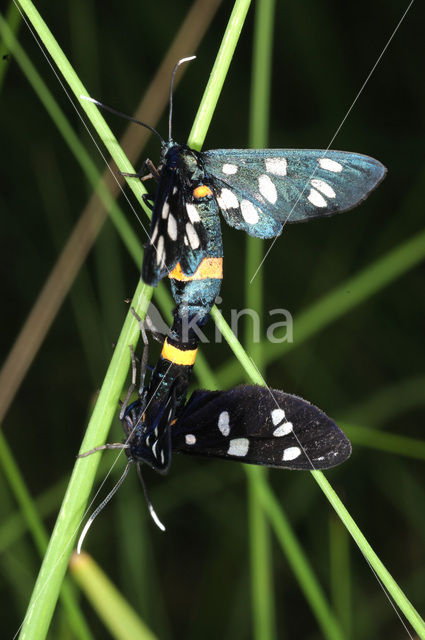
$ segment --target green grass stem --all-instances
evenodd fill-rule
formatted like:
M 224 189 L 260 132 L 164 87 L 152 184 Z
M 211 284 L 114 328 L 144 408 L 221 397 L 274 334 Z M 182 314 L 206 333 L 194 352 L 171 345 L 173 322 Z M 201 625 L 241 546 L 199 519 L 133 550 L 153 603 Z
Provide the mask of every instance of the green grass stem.
M 273 566 L 270 528 L 255 486 L 259 477 L 267 476 L 267 469 L 259 467 L 247 467 L 246 472 L 248 480 L 248 495 L 249 517 L 252 613 L 253 625 L 253 636 L 258 640 L 271 640 L 276 637 L 275 607 L 273 583 Z M 251 92 L 249 147 L 266 147 L 268 143 L 268 133 L 271 65 L 273 42 L 273 31 L 275 8 L 275 0 L 259 0 L 256 5 L 254 26 Z M 245 281 L 245 308 L 255 310 L 260 318 L 263 305 L 263 273 L 252 283 Z M 258 239 L 246 235 L 246 248 L 245 273 L 250 273 L 255 266 L 261 262 L 263 253 L 263 243 Z M 262 350 L 259 342 L 247 340 L 247 352 L 254 361 L 259 370 L 262 371 Z M 260 320 L 259 332 L 262 333 Z
M 396 600 L 397 604 L 415 628 L 422 623 L 419 615 L 390 575 L 350 517 L 346 518 L 345 515 L 349 516 L 348 512 L 331 487 L 323 474 L 318 471 L 311 471 L 312 474 L 324 492 L 326 496 L 354 539 L 358 543 L 359 537 L 361 536 L 364 546 L 372 551 L 368 556 L 368 561 L 373 569 L 379 576 L 382 582 L 389 592 Z M 215 319 L 220 329 L 239 361 L 254 383 L 264 385 L 265 383 L 260 373 L 248 356 L 234 334 L 222 317 L 220 312 L 215 310 Z M 405 258 L 407 258 L 405 251 L 401 251 Z M 376 270 L 380 273 L 380 268 Z
M 333 507 L 348 531 L 356 543 L 368 564 L 373 570 L 377 577 L 396 605 L 401 611 L 412 626 L 421 639 L 425 639 L 425 622 L 407 598 L 399 586 L 376 554 L 332 487 L 327 480 L 323 473 L 316 471 L 312 471 L 311 473 Z
M 155 640 L 156 636 L 151 632 L 129 604 L 125 600 L 105 574 L 90 556 L 85 553 L 78 555 L 74 553 L 70 562 L 70 571 L 110 632 L 113 638 L 120 640 Z
M 203 96 L 195 118 L 193 126 L 189 135 L 187 144 L 192 148 L 200 150 L 204 141 L 209 127 L 235 51 L 247 13 L 252 0 L 236 0 L 231 14 Z
M 120 171 L 134 173 L 135 171 L 109 127 L 96 106 L 92 103 L 81 98 L 81 96 L 90 96 L 90 92 L 84 86 L 56 40 L 34 5 L 30 0 L 19 0 L 22 9 L 42 43 L 54 61 L 65 81 L 77 99 L 81 108 L 86 114 L 99 136 L 101 138 Z M 129 186 L 143 208 L 148 211 L 141 197 L 147 192 L 140 180 L 128 180 Z
M 294 322 L 294 342 L 273 343 L 263 342 L 263 356 L 265 364 L 269 364 L 280 358 L 285 354 L 301 345 L 320 331 L 334 322 L 346 313 L 359 305 L 416 266 L 425 259 L 425 231 L 421 231 L 403 242 L 352 277 L 347 279 L 342 283 L 296 316 Z M 227 386 L 232 386 L 241 380 L 241 368 L 239 363 L 233 359 L 221 367 L 218 372 L 218 377 Z M 246 370 L 245 362 L 241 360 L 242 367 Z
M 281 506 L 275 497 L 264 477 L 259 477 L 255 486 L 263 507 L 268 517 L 283 551 L 312 610 L 321 628 L 324 637 L 328 640 L 343 640 L 344 636 L 327 602 L 326 597 L 300 545 L 289 524 Z
M 142 251 L 141 244 L 118 204 L 111 195 L 101 179 L 101 175 L 53 97 L 51 93 L 0 14 L 0 34 L 8 44 L 13 52 L 16 60 L 71 150 L 82 169 L 101 199 L 111 218 L 123 242 L 139 269 L 142 259 Z M 155 297 L 163 313 L 170 311 L 169 318 L 171 318 L 171 310 L 173 306 L 170 295 L 164 286 L 160 284 L 155 290 Z M 195 374 L 202 374 L 206 385 L 213 386 L 213 377 L 204 357 L 200 352 L 196 361 Z M 8 389 L 7 385 L 1 385 L 0 394 L 6 393 Z
M 47 548 L 48 540 L 47 533 L 40 518 L 39 514 L 25 484 L 25 482 L 15 461 L 13 455 L 3 434 L 0 429 L 0 465 L 14 496 L 18 503 L 22 515 L 31 533 L 41 558 Z M 73 591 L 69 582 L 65 580 L 61 588 L 61 599 L 66 612 L 68 622 L 76 637 L 85 640 L 91 640 L 92 636 L 90 632 L 87 624 L 77 602 Z
M 5 16 L 5 20 L 11 32 L 15 37 L 18 32 L 22 23 L 21 16 L 17 8 L 16 3 L 10 0 Z M 9 64 L 0 64 L 0 91 L 1 93 Z M 6 52 L 2 52 L 3 55 L 7 55 Z M 5 42 L 6 47 L 10 46 Z
M 332 601 L 334 610 L 343 630 L 345 640 L 349 640 L 351 633 L 351 583 L 352 577 L 350 563 L 350 539 L 347 531 L 340 521 L 334 514 L 330 514 L 329 524 L 330 558 L 330 569 Z
M 45 638 L 66 566 L 69 550 L 75 537 L 98 463 L 98 455 L 77 462 L 33 595 L 21 637 Z M 380 289 L 423 259 L 425 252 L 425 234 L 422 232 L 390 252 L 304 312 L 297 320 L 296 345 L 300 343 Z M 129 365 L 129 344 L 136 344 L 138 336 L 138 325 L 130 313 L 125 323 L 89 425 L 82 449 L 86 450 L 104 441 L 111 420 L 116 411 L 117 402 Z M 249 3 L 237 0 L 221 48 L 189 139 L 191 146 L 200 148 L 203 141 L 242 27 Z M 314 471 L 314 477 L 392 596 L 420 636 L 424 637 L 423 621 L 374 553 L 322 474 Z M 76 96 L 87 93 L 33 5 L 27 0 L 21 0 L 21 5 Z M 321 595 L 313 586 L 315 582 L 308 577 L 308 572 L 301 560 L 298 569 L 306 591 L 310 592 L 310 601 L 315 603 L 316 613 L 329 638 L 338 638 L 340 632 Z M 84 101 L 82 105 L 121 170 L 133 171 L 112 134 L 93 105 Z M 215 308 L 214 315 L 226 338 L 230 338 L 231 347 L 242 361 L 246 372 L 252 381 L 263 385 L 262 377 L 234 336 L 229 336 L 229 328 Z M 256 485 L 262 493 L 263 504 L 276 530 L 283 537 L 282 510 L 270 507 L 270 495 L 264 490 L 267 486 L 263 478 L 259 478 Z M 152 292 L 139 283 L 133 303 L 141 316 L 146 307 Z M 293 347 L 285 343 L 281 345 L 264 345 L 265 362 L 270 362 Z M 143 189 L 139 181 L 132 180 L 130 185 L 140 202 Z M 220 375 L 221 384 L 231 384 L 236 368 L 226 369 L 228 376 L 226 380 Z M 295 564 L 296 547 L 288 556 Z M 238 364 L 236 377 L 241 374 Z
M 420 460 L 425 460 L 425 441 L 418 439 L 379 430 L 342 422 L 337 422 L 350 439 L 354 445 L 358 445 L 394 454 L 408 457 Z
M 77 461 L 37 580 L 23 625 L 20 638 L 43 639 L 47 633 L 67 564 L 68 557 L 77 533 L 98 465 L 99 456 L 92 456 Z M 136 345 L 139 335 L 139 326 L 133 315 L 129 312 L 123 327 L 82 444 L 81 451 L 86 451 L 104 442 L 117 406 L 118 400 L 130 363 L 129 344 Z M 191 145 L 201 147 L 240 33 L 249 4 L 246 0 L 237 0 L 219 52 L 219 63 L 214 66 L 213 72 L 214 82 L 209 82 L 191 134 Z M 32 3 L 27 0 L 22 0 L 21 5 L 35 30 L 76 96 L 88 94 L 51 33 Z M 109 128 L 94 105 L 83 100 L 81 105 L 121 171 L 134 172 L 133 168 L 126 158 Z M 132 304 L 143 319 L 153 290 L 139 282 Z M 130 185 L 140 202 L 144 190 L 139 181 L 132 180 Z M 201 125 L 207 121 L 207 126 Z
M 94 455 L 87 458 L 77 460 L 35 586 L 21 632 L 21 638 L 37 639 L 46 637 L 62 581 L 65 574 L 70 553 L 80 526 L 99 462 L 100 456 Z M 129 345 L 136 345 L 140 334 L 138 322 L 129 310 L 116 346 L 81 447 L 81 453 L 104 443 L 112 420 L 116 412 L 121 391 L 126 378 L 130 362 Z M 140 281 L 133 299 L 132 304 L 140 316 L 144 317 L 152 290 Z
M 96 166 L 40 75 L 19 43 L 5 20 L 0 13 L 0 35 L 7 44 L 26 77 L 68 146 L 94 190 L 99 197 L 110 216 L 131 256 L 140 266 L 142 255 L 140 244 L 128 221 L 104 184 Z M 57 56 L 66 73 L 65 78 L 77 92 L 87 92 L 77 79 L 74 71 L 69 69 L 69 65 L 63 63 L 64 55 L 57 45 Z M 85 101 L 81 101 L 85 107 L 90 104 L 90 114 L 93 118 L 93 125 L 99 127 L 99 136 L 107 126 L 94 105 Z M 51 41 L 53 37 L 42 22 L 39 28 L 45 36 L 44 44 L 53 47 Z M 109 134 L 108 139 L 113 138 L 116 144 L 110 146 L 114 150 L 119 146 L 112 133 L 108 130 Z M 28 4 L 26 0 L 22 0 L 22 6 Z M 125 171 L 135 171 L 131 167 Z M 132 183 L 141 183 L 133 179 Z M 127 160 L 126 167 L 130 166 Z M 118 161 L 122 153 L 116 159 Z M 137 195 L 141 197 L 138 190 Z

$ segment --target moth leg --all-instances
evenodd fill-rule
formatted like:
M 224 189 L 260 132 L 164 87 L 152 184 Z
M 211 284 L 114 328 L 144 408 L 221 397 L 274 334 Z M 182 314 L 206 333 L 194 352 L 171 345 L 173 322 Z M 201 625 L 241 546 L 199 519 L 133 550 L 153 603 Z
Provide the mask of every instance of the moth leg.
M 149 345 L 144 323 L 133 307 L 131 307 L 131 312 L 138 322 L 144 345 L 141 364 L 140 373 L 140 382 L 138 394 L 141 395 L 143 390 L 145 377 L 148 367 Z M 135 381 L 135 375 L 134 377 L 134 383 Z
M 98 451 L 104 450 L 117 449 L 124 449 L 129 448 L 129 445 L 124 443 L 111 443 L 99 446 L 98 446 L 86 452 L 77 455 L 77 458 L 83 458 L 89 456 Z
M 153 210 L 154 200 L 152 197 L 147 194 L 143 194 L 142 197 L 143 200 L 146 205 L 151 211 Z
M 131 357 L 132 371 L 132 376 L 131 383 L 129 388 L 125 399 L 122 405 L 121 410 L 118 418 L 122 421 L 129 402 L 130 398 L 133 393 L 136 386 L 137 371 L 136 360 L 134 352 L 133 345 L 129 345 Z
M 143 167 L 146 169 L 149 169 L 149 174 L 146 175 L 144 179 L 145 180 L 153 178 L 156 182 L 159 182 L 160 176 L 160 174 L 158 170 L 153 163 L 149 158 L 147 158 L 144 163 Z
M 141 327 L 142 335 L 145 345 L 147 342 L 147 337 L 146 330 L 149 331 L 154 339 L 161 344 L 163 344 L 167 335 L 155 329 L 155 325 L 152 322 L 148 314 L 146 317 L 144 323 L 132 307 L 132 312 L 135 317 L 138 321 Z
M 160 175 L 157 169 L 151 160 L 148 157 L 143 163 L 141 168 L 139 172 L 135 173 L 119 172 L 120 176 L 128 177 L 139 178 L 142 182 L 152 178 L 158 182 Z M 146 173 L 147 170 L 150 173 Z

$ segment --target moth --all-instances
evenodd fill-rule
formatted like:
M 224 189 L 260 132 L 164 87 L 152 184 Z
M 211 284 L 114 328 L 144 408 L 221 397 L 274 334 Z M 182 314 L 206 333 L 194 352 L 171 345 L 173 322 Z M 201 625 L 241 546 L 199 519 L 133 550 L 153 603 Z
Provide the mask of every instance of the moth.
M 351 446 L 348 439 L 331 418 L 314 405 L 298 396 L 256 385 L 242 385 L 227 391 L 195 390 L 181 412 L 176 416 L 171 394 L 153 421 L 149 423 L 145 421 L 146 391 L 127 408 L 121 420 L 126 437 L 126 452 L 129 460 L 137 464 L 147 464 L 159 473 L 168 473 L 172 452 L 211 457 L 291 470 L 314 470 L 331 468 L 344 462 L 351 455 Z
M 142 278 L 146 284 L 154 286 L 180 263 L 181 271 L 191 277 L 204 259 L 208 258 L 207 246 L 208 242 L 207 220 L 221 215 L 230 226 L 246 231 L 249 235 L 265 239 L 278 236 L 285 225 L 344 212 L 356 207 L 376 188 L 386 175 L 386 169 L 380 161 L 366 155 L 351 152 L 322 149 L 223 149 L 199 151 L 175 142 L 172 138 L 172 98 L 174 79 L 177 69 L 192 57 L 180 59 L 173 71 L 170 86 L 169 136 L 168 142 L 152 127 L 91 98 L 80 96 L 103 108 L 148 128 L 158 137 L 161 143 L 160 161 L 157 169 L 150 160 L 146 160 L 140 173 L 123 175 L 143 179 L 154 177 L 158 183 L 155 198 L 144 198 L 153 211 L 148 242 L 145 248 L 142 270 Z
M 205 220 L 207 216 L 222 216 L 230 226 L 246 231 L 249 235 L 265 239 L 279 236 L 285 224 L 305 221 L 346 211 L 358 205 L 385 177 L 386 169 L 380 162 L 370 157 L 352 152 L 320 150 L 273 149 L 254 150 L 246 149 L 222 149 L 200 152 L 170 140 L 162 144 L 158 186 L 153 206 L 149 241 L 146 245 L 142 269 L 142 277 L 145 283 L 154 286 L 179 263 L 183 272 L 189 276 L 195 273 L 203 259 L 208 256 Z
M 142 334 L 145 342 L 140 375 L 141 382 L 137 399 L 129 405 L 128 400 L 136 387 L 136 361 L 132 349 L 133 374 L 132 383 L 119 415 L 125 435 L 125 442 L 102 445 L 77 456 L 81 458 L 106 449 L 124 449 L 128 462 L 120 479 L 88 520 L 80 536 L 77 548 L 79 554 L 84 539 L 93 521 L 122 484 L 131 466 L 135 464 L 151 516 L 161 530 L 165 530 L 150 501 L 141 471 L 143 463 L 162 474 L 168 473 L 173 452 L 203 456 L 290 470 L 323 470 L 342 464 L 351 454 L 351 443 L 330 417 L 314 405 L 298 396 L 256 385 L 242 385 L 227 391 L 195 390 L 185 404 L 179 403 L 175 391 L 178 385 L 188 385 L 189 381 L 184 372 L 176 368 L 168 381 L 164 377 L 161 387 L 161 401 L 151 411 L 152 383 L 144 384 L 148 360 L 147 340 L 141 323 Z

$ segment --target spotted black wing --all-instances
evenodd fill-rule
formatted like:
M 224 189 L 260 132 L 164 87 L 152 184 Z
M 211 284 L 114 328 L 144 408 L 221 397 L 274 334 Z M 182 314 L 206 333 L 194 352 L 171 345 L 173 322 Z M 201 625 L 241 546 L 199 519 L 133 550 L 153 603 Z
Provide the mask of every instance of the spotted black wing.
M 162 170 L 153 209 L 148 243 L 145 248 L 142 269 L 142 277 L 144 282 L 153 287 L 174 268 L 178 261 L 182 252 L 184 240 L 184 217 L 182 212 L 181 191 L 177 173 L 165 167 Z
M 183 240 L 183 249 L 180 258 L 181 267 L 184 274 L 189 276 L 194 274 L 202 260 L 208 256 L 207 246 L 208 242 L 207 233 L 202 220 L 205 219 L 205 215 L 214 215 L 214 210 L 218 209 L 215 201 L 212 197 L 209 201 L 201 203 L 193 197 L 193 189 L 189 188 L 184 188 L 181 193 L 181 208 L 183 220 L 184 237 Z
M 131 404 L 126 411 L 122 420 L 123 427 L 128 439 L 130 447 L 128 454 L 129 458 L 136 462 L 147 464 L 160 473 L 167 474 L 171 460 L 171 444 L 170 425 L 174 418 L 175 410 L 175 402 L 171 392 L 159 408 L 151 411 L 145 402 L 138 400 Z
M 304 221 L 312 218 L 331 215 L 351 209 L 361 202 L 384 178 L 387 170 L 380 162 L 368 156 L 342 151 L 276 149 L 265 150 L 223 149 L 203 152 L 202 156 L 206 173 L 214 187 L 217 202 L 226 221 L 232 226 L 246 231 L 251 235 L 264 238 L 269 238 L 279 234 L 283 224 Z
M 299 397 L 258 386 L 241 386 L 228 391 L 197 391 L 193 393 L 177 423 L 171 428 L 172 450 L 193 454 L 217 457 L 273 467 L 302 470 L 330 468 L 344 462 L 351 454 L 351 443 L 336 424 L 318 408 Z
M 150 286 L 156 286 L 159 280 L 168 275 L 180 260 L 182 268 L 187 275 L 192 275 L 205 255 L 206 240 L 206 234 L 191 193 L 186 196 L 178 171 L 169 169 L 165 166 L 162 170 L 156 198 L 154 204 L 148 244 L 145 248 L 142 270 L 143 281 Z

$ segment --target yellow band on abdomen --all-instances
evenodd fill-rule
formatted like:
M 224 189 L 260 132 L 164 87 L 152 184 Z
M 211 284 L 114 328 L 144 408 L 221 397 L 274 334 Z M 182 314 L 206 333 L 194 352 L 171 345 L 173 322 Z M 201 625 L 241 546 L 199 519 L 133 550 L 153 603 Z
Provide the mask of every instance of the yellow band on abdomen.
M 194 364 L 196 357 L 198 349 L 188 350 L 183 350 L 176 347 L 168 343 L 167 338 L 164 342 L 163 347 L 161 354 L 162 358 L 166 359 L 175 364 L 181 365 L 185 365 L 189 366 Z
M 209 258 L 204 258 L 193 275 L 187 275 L 183 273 L 179 262 L 172 271 L 168 275 L 168 277 L 179 281 L 187 282 L 185 281 L 201 280 L 210 278 L 221 279 L 223 278 L 223 258 L 211 257 Z

